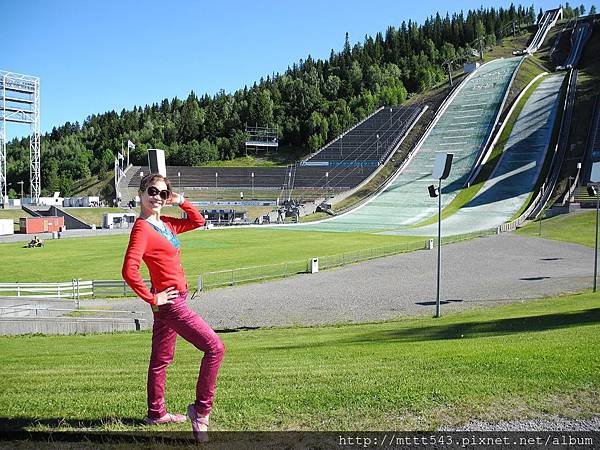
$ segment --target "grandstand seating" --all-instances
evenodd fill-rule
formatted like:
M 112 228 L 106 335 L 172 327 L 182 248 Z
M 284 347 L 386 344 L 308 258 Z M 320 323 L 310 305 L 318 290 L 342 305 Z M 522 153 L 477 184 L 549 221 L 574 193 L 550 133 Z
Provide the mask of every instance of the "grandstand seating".
M 325 192 L 345 190 L 355 187 L 371 174 L 390 154 L 410 128 L 423 110 L 423 106 L 410 106 L 404 107 L 382 108 L 337 139 L 299 164 L 287 167 L 259 167 L 237 168 L 225 167 L 213 168 L 207 167 L 167 166 L 167 175 L 176 187 L 186 191 L 190 198 L 201 198 L 208 191 L 217 191 L 221 193 L 220 197 L 238 197 L 240 190 L 248 191 L 254 187 L 254 198 L 266 199 L 287 196 L 293 189 L 294 197 L 300 197 L 306 200 L 315 198 Z M 127 195 L 138 186 L 140 172 L 148 173 L 148 167 L 137 166 L 131 169 L 134 175 L 127 178 Z
M 302 163 L 304 165 L 317 165 L 322 164 L 330 167 L 344 167 L 377 166 L 387 158 L 414 122 L 422 110 L 422 106 L 414 105 L 402 107 L 383 107 L 362 122 L 325 146 Z

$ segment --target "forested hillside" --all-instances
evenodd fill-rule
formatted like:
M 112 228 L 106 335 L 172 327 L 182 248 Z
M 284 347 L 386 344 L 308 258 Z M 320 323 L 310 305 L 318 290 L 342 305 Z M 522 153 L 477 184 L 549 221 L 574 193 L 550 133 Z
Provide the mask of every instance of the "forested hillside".
M 131 163 L 144 164 L 147 147 L 166 149 L 168 165 L 195 165 L 216 159 L 231 159 L 244 152 L 245 125 L 278 126 L 281 145 L 315 150 L 382 105 L 400 105 L 412 93 L 425 91 L 446 77 L 443 61 L 453 60 L 456 68 L 467 58 L 473 58 L 480 44 L 489 46 L 513 32 L 513 21 L 517 28 L 534 23 L 538 15 L 532 7 L 512 6 L 507 9 L 484 9 L 428 18 L 422 25 L 409 21 L 373 36 L 365 36 L 363 41 L 352 46 L 348 34 L 342 51 L 331 53 L 327 60 L 316 60 L 310 56 L 294 64 L 284 74 L 274 74 L 232 93 L 219 92 L 215 96 L 199 95 L 192 91 L 186 99 L 165 99 L 152 105 L 136 106 L 132 110 L 112 111 L 87 117 L 82 123 L 67 123 L 42 136 L 42 183 L 44 192 L 61 191 L 63 195 L 70 195 L 74 181 L 94 175 L 102 177 L 112 171 L 114 158 L 124 142 L 133 141 L 137 146 L 131 153 Z M 8 182 L 29 179 L 29 139 L 11 141 L 8 146 Z

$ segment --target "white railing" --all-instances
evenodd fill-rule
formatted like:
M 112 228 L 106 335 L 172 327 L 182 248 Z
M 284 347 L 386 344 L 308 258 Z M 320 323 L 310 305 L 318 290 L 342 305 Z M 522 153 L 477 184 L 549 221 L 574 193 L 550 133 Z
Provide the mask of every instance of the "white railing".
M 101 296 L 112 297 L 131 296 L 135 295 L 123 280 L 97 280 L 85 281 L 78 279 L 74 279 L 70 282 L 44 283 L 25 283 L 21 282 L 13 283 L 0 283 L 0 297 L 10 297 L 72 299 L 77 300 L 83 297 L 94 297 Z M 145 280 L 148 285 L 149 280 Z
M 537 195 L 530 205 L 519 217 L 512 221 L 503 224 L 498 227 L 498 233 L 505 232 L 514 231 L 527 220 L 528 217 L 537 206 L 543 194 L 544 189 L 542 188 Z

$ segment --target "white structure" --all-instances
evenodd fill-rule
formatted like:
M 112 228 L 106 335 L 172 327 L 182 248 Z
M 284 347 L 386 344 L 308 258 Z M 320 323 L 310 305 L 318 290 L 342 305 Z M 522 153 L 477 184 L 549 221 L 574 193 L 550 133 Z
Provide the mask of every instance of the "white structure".
M 8 203 L 7 192 L 6 163 L 6 126 L 7 122 L 26 124 L 30 125 L 31 130 L 30 139 L 30 196 L 33 203 L 38 203 L 41 191 L 40 132 L 40 79 L 36 77 L 4 71 L 0 70 L 0 203 L 4 204 Z
M 14 225 L 13 220 L 9 219 L 0 219 L 0 235 L 10 235 L 14 234 Z
M 62 206 L 63 204 L 63 198 L 61 197 L 39 197 L 37 203 L 38 205 L 45 206 Z
M 105 213 L 103 216 L 103 221 L 102 228 L 106 229 L 121 228 L 131 228 L 137 217 L 135 213 L 124 213 Z
M 62 202 L 62 206 L 67 207 L 96 207 L 100 205 L 100 200 L 98 196 L 88 196 L 84 197 L 72 197 L 64 198 Z

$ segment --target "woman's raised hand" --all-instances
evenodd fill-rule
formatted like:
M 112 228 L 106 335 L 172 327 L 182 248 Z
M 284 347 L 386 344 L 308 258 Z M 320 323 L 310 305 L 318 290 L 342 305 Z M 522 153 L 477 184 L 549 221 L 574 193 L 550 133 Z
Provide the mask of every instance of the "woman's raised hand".
M 168 200 L 167 199 L 167 204 L 176 205 L 180 205 L 183 201 L 183 196 L 180 195 L 180 194 L 173 192 L 171 192 L 171 194 Z

